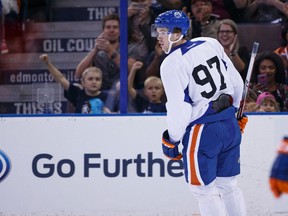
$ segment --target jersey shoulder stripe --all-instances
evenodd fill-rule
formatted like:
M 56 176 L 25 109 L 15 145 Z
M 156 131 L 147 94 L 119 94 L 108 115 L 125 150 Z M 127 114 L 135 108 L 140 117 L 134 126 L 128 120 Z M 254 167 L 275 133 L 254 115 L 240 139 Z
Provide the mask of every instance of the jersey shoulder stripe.
M 182 45 L 185 45 L 181 47 L 182 55 L 183 55 L 191 49 L 196 47 L 204 43 L 206 41 L 202 40 L 197 40 L 199 41 L 188 41 L 184 44 Z

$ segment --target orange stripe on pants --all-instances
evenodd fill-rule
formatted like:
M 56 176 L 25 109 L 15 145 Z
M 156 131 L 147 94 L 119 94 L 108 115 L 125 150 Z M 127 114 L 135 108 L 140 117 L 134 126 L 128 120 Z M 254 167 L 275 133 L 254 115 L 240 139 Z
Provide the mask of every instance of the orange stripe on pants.
M 198 133 L 199 135 L 199 130 L 201 126 L 201 124 L 197 124 L 194 129 L 191 141 L 191 146 L 189 154 L 190 154 L 190 168 L 191 178 L 190 182 L 194 185 L 201 185 L 200 180 L 199 182 L 198 178 L 196 174 L 195 155 L 195 149 L 197 141 Z M 197 155 L 196 156 L 197 158 Z

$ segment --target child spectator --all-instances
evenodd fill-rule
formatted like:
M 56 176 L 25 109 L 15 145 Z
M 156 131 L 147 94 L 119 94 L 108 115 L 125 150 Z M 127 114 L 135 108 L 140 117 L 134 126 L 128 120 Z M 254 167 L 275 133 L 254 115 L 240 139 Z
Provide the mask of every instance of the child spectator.
M 267 52 L 259 53 L 256 58 L 254 63 L 251 77 L 251 81 L 250 90 L 258 95 L 264 92 L 269 92 L 274 95 L 275 98 L 279 105 L 281 111 L 287 112 L 288 108 L 288 87 L 285 83 L 285 71 L 284 67 L 283 62 L 280 56 L 272 51 Z M 259 78 L 263 76 L 264 80 Z
M 146 113 L 161 113 L 166 112 L 166 108 L 164 103 L 161 100 L 161 98 L 164 94 L 164 90 L 162 82 L 160 78 L 155 76 L 151 76 L 146 79 L 144 83 L 144 94 L 147 98 L 147 99 L 137 92 L 133 86 L 136 72 L 143 67 L 143 63 L 139 61 L 138 61 L 133 64 L 128 79 L 128 92 L 132 99 L 135 104 L 135 107 L 137 112 Z
M 113 85 L 119 80 L 120 74 L 120 52 L 119 54 L 120 48 L 119 40 L 120 30 L 120 17 L 116 14 L 109 14 L 103 18 L 102 23 L 102 32 L 95 41 L 95 45 L 91 51 L 84 57 L 78 65 L 75 72 L 75 77 L 80 78 L 85 69 L 91 66 L 94 66 L 101 69 L 103 75 L 103 79 L 102 90 L 110 90 Z
M 271 93 L 267 92 L 262 92 L 258 97 L 256 103 L 258 107 L 257 111 L 260 112 L 277 112 L 281 111 L 279 109 L 278 103 L 277 103 L 275 98 Z
M 65 91 L 64 94 L 65 98 L 74 105 L 75 109 L 75 113 L 95 114 L 106 113 L 110 113 L 110 110 L 104 106 L 105 101 L 108 96 L 100 90 L 102 85 L 102 72 L 99 68 L 93 67 L 89 67 L 82 73 L 81 82 L 81 86 L 75 85 L 67 80 L 59 70 L 51 63 L 47 54 L 40 55 L 41 60 L 47 64 L 49 71 L 57 82 L 61 84 Z

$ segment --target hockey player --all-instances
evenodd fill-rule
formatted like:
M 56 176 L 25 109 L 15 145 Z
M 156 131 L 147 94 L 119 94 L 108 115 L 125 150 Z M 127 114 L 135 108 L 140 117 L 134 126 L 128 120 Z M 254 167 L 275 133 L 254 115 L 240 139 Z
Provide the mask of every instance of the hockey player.
M 270 187 L 272 192 L 276 198 L 278 198 L 284 193 L 288 194 L 288 136 L 285 136 L 281 144 L 278 149 L 278 154 L 273 164 L 270 176 Z
M 166 102 L 168 130 L 164 131 L 162 141 L 163 153 L 171 159 L 179 159 L 183 158 L 185 177 L 191 191 L 198 201 L 201 216 L 246 216 L 245 202 L 241 190 L 237 187 L 236 177 L 240 172 L 240 151 L 241 133 L 247 121 L 247 117 L 241 119 L 238 123 L 235 114 L 240 103 L 243 89 L 243 82 L 240 76 L 218 41 L 212 38 L 201 37 L 186 41 L 185 36 L 189 27 L 189 19 L 182 11 L 170 10 L 161 14 L 156 18 L 154 26 L 156 36 L 163 51 L 168 54 L 161 65 L 160 72 L 167 98 Z M 182 155 L 177 148 L 181 141 L 183 146 Z

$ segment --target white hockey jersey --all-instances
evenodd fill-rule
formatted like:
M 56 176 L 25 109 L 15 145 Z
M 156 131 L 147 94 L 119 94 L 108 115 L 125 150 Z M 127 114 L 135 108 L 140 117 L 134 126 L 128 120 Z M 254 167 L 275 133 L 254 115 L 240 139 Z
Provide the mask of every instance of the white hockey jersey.
M 223 47 L 216 39 L 205 37 L 198 37 L 178 46 L 171 50 L 170 54 L 167 56 L 161 65 L 160 71 L 162 80 L 167 98 L 166 109 L 167 107 L 167 117 L 168 129 L 171 141 L 177 141 L 181 140 L 185 132 L 186 127 L 193 121 L 202 116 L 208 108 L 209 102 L 218 98 L 220 94 L 225 93 L 231 95 L 233 99 L 233 106 L 239 108 L 243 90 L 243 82 L 240 75 L 229 58 L 224 51 Z

